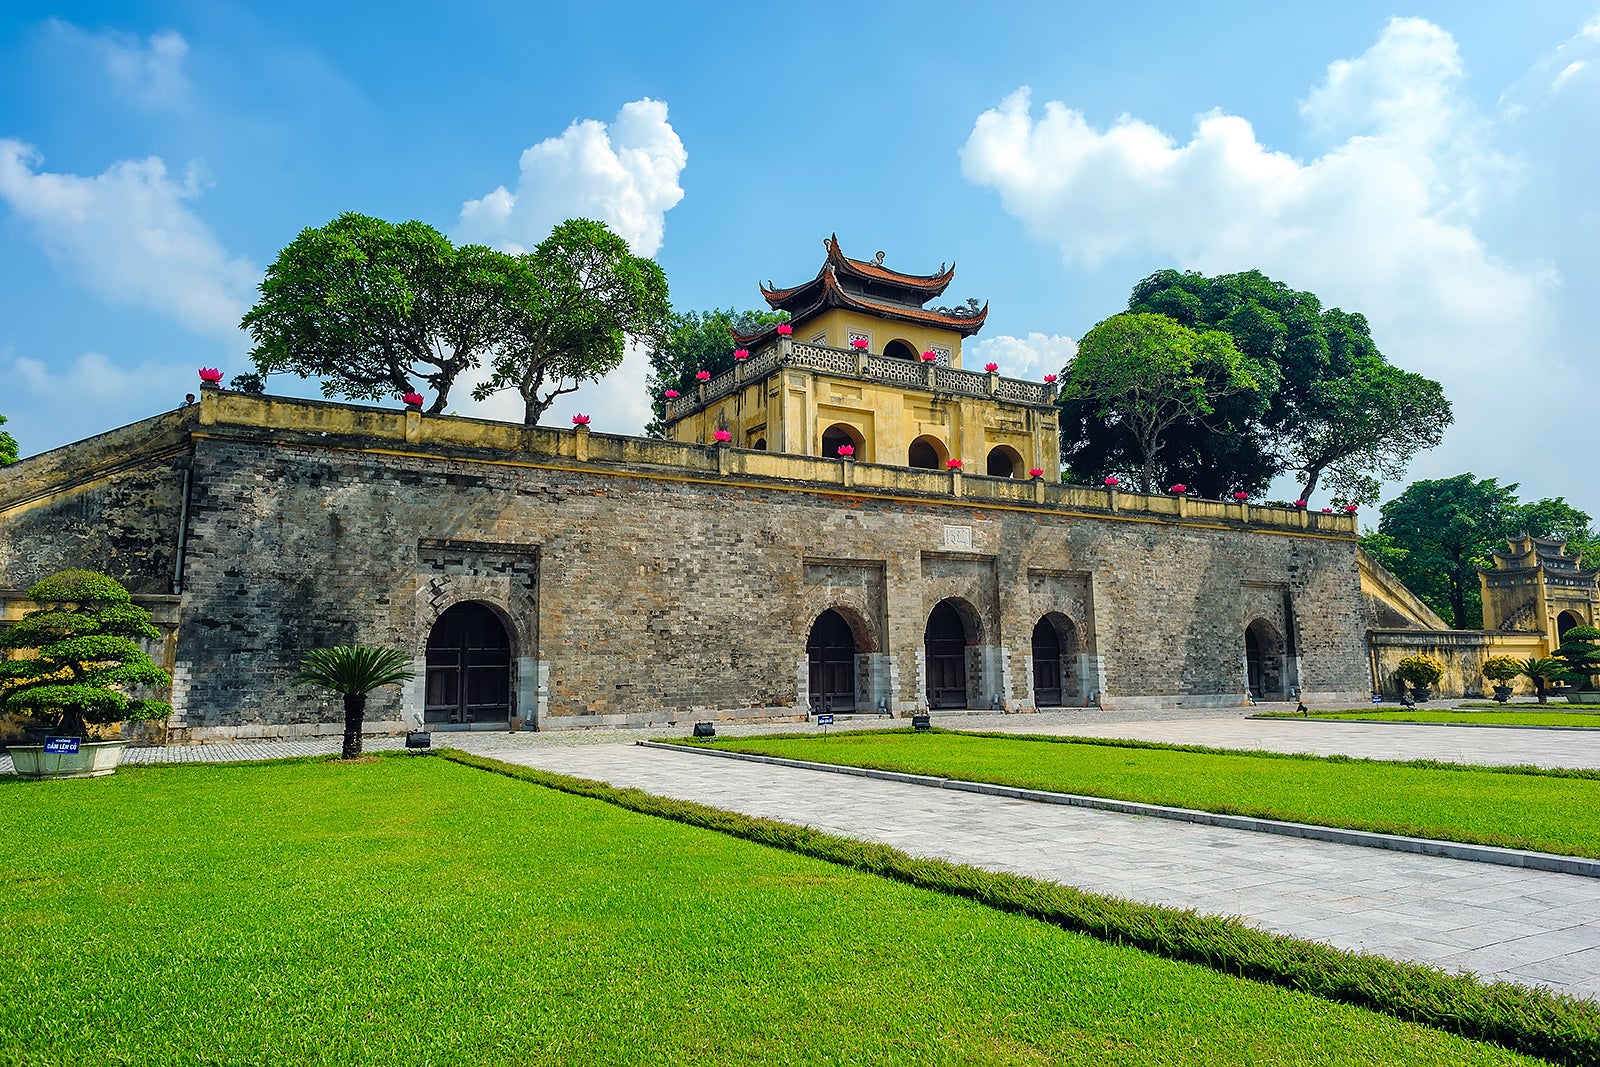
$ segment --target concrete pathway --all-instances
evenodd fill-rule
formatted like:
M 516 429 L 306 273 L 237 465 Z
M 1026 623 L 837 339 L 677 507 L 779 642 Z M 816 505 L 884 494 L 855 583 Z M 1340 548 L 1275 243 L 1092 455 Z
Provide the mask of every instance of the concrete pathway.
M 1501 729 L 1489 727 L 1465 729 L 1425 724 L 1378 723 L 1364 724 L 1310 720 L 1251 719 L 1238 715 L 1218 717 L 1105 722 L 1075 716 L 1063 722 L 1054 714 L 1008 716 L 1002 721 L 970 727 L 991 731 L 1131 739 L 1222 748 L 1348 756 L 1387 760 L 1429 759 L 1480 765 L 1529 765 L 1557 768 L 1600 768 L 1600 731 Z M 963 720 L 937 723 L 951 729 L 970 728 Z
M 829 773 L 770 766 L 625 745 L 555 747 L 530 743 L 515 735 L 477 735 L 464 747 L 505 760 L 884 843 L 917 854 L 1040 877 L 1124 898 L 1240 917 L 1261 928 L 1336 945 L 1600 999 L 1600 879 L 1525 870 L 963 793 Z

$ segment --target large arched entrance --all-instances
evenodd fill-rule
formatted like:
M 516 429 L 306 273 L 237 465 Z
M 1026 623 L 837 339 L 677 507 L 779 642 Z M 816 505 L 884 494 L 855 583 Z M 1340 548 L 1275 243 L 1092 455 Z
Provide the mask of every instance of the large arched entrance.
M 1574 613 L 1570 611 L 1562 611 L 1558 616 L 1556 629 L 1558 642 L 1563 638 L 1567 631 L 1582 624 L 1582 620 Z
M 856 708 L 856 662 L 857 648 L 854 635 L 848 623 L 839 612 L 830 609 L 823 612 L 813 624 L 807 644 L 809 666 L 810 704 L 813 712 L 853 712 Z
M 1078 669 L 1079 643 L 1075 625 L 1063 615 L 1052 613 L 1039 620 L 1034 629 L 1032 644 L 1035 707 L 1055 707 L 1077 704 L 1081 699 Z
M 912 467 L 938 470 L 943 469 L 948 454 L 942 442 L 930 435 L 924 435 L 915 439 L 910 445 L 908 451 L 908 465 Z
M 967 649 L 969 637 L 966 625 L 961 615 L 950 600 L 944 600 L 935 606 L 929 616 L 925 631 L 925 657 L 927 677 L 927 698 L 929 707 L 935 709 L 966 708 L 968 703 L 967 672 Z
M 1245 633 L 1247 686 L 1249 695 L 1257 699 L 1283 699 L 1285 695 L 1283 685 L 1283 640 L 1274 627 L 1263 619 L 1249 623 Z
M 469 601 L 448 609 L 434 624 L 427 643 L 424 721 L 431 724 L 506 723 L 511 716 L 511 648 L 507 632 L 499 617 L 484 604 Z

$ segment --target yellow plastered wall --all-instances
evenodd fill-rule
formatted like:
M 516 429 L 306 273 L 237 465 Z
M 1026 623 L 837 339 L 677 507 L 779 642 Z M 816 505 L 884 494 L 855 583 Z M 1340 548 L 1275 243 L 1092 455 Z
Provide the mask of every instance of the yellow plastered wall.
M 904 341 L 918 354 L 931 348 L 948 349 L 952 355 L 951 366 L 962 368 L 962 336 L 955 331 L 904 323 L 843 309 L 830 309 L 796 327 L 793 337 L 797 342 L 818 343 L 837 348 L 849 348 L 852 334 L 867 335 L 869 342 L 867 353 L 881 356 L 889 344 L 896 340 Z

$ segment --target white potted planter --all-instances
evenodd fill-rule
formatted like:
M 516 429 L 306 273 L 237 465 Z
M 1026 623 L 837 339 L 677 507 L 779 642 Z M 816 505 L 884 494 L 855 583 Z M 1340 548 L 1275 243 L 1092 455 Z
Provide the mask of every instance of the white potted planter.
M 124 741 L 94 741 L 80 740 L 74 752 L 46 751 L 52 747 L 48 742 L 43 745 L 12 745 L 8 749 L 18 776 L 32 779 L 93 777 L 112 774 L 120 762 L 122 751 L 128 743 Z

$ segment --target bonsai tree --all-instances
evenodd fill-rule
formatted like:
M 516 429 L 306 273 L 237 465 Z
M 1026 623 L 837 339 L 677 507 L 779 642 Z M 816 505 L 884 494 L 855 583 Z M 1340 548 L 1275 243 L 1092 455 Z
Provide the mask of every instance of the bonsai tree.
M 1560 646 L 1552 653 L 1553 657 L 1562 661 L 1566 676 L 1580 681 L 1580 689 L 1592 691 L 1595 687 L 1594 675 L 1600 674 L 1600 629 L 1589 626 L 1576 626 L 1567 630 L 1562 636 Z
M 1510 682 L 1523 672 L 1523 663 L 1511 656 L 1494 656 L 1486 660 L 1481 667 L 1481 672 L 1484 677 L 1494 683 L 1497 700 L 1503 696 L 1509 696 Z
M 0 631 L 0 650 L 13 654 L 0 663 L 0 710 L 19 713 L 53 733 L 86 737 L 88 725 L 170 716 L 171 706 L 158 700 L 131 698 L 127 690 L 142 686 L 168 686 L 171 679 L 138 644 L 138 640 L 158 641 L 162 636 L 147 611 L 133 604 L 129 593 L 118 581 L 93 571 L 70 569 L 41 580 L 28 591 L 27 597 L 39 605 L 8 630 Z
M 1395 668 L 1394 677 L 1418 691 L 1430 688 L 1442 678 L 1444 672 L 1443 665 L 1438 659 L 1425 655 L 1419 654 L 1402 658 Z
M 1566 676 L 1563 661 L 1548 657 L 1534 657 L 1521 662 L 1519 673 L 1532 679 L 1539 704 L 1547 703 L 1550 683 L 1563 680 Z
M 399 650 L 362 646 L 336 646 L 311 652 L 302 659 L 298 682 L 327 688 L 343 695 L 345 713 L 342 758 L 349 761 L 362 755 L 362 726 L 368 693 L 381 686 L 403 682 L 413 678 L 407 655 Z

